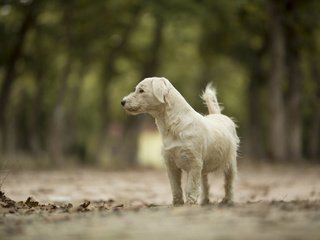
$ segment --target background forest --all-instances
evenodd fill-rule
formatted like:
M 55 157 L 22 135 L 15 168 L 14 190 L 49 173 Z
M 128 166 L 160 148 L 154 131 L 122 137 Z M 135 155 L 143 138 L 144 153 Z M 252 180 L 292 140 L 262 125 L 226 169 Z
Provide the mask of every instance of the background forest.
M 235 1 L 213 0 L 67 0 L 0 0 L 0 166 L 17 161 L 34 166 L 61 166 L 68 162 L 110 167 L 139 166 L 138 147 L 141 132 L 155 131 L 153 120 L 148 116 L 129 117 L 120 106 L 121 98 L 128 94 L 141 79 L 152 76 L 163 76 L 169 79 L 196 110 L 205 114 L 206 110 L 199 97 L 206 84 L 212 81 L 218 90 L 219 100 L 224 106 L 224 114 L 234 117 L 239 125 L 238 131 L 241 138 L 241 158 L 255 161 L 278 162 L 320 161 L 320 2 L 316 0 L 239 0 Z

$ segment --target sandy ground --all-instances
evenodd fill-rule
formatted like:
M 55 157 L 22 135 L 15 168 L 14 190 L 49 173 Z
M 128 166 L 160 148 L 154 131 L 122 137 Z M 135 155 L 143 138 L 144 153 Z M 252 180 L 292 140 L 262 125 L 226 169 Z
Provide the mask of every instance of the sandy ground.
M 221 174 L 212 175 L 210 179 L 212 204 L 202 207 L 198 206 L 170 207 L 171 197 L 168 179 L 164 170 L 142 170 L 115 172 L 87 169 L 43 171 L 29 171 L 11 172 L 3 183 L 1 189 L 7 197 L 21 203 L 24 207 L 9 207 L 2 204 L 0 220 L 0 239 L 160 239 L 320 239 L 320 165 L 278 166 L 265 165 L 253 166 L 240 166 L 236 189 L 235 204 L 231 206 L 222 206 L 218 204 L 223 196 L 223 183 Z M 25 204 L 28 197 L 32 197 L 37 206 Z

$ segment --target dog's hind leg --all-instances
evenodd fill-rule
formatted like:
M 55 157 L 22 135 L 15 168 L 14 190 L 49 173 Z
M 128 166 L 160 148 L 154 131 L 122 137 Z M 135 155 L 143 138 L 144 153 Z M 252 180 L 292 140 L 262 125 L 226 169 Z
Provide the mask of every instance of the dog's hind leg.
M 234 193 L 234 183 L 236 178 L 237 172 L 237 165 L 235 157 L 231 162 L 230 164 L 224 172 L 225 182 L 225 186 L 224 184 L 225 190 L 225 196 L 222 202 L 228 204 L 233 203 Z
M 203 205 L 209 204 L 209 192 L 208 175 L 206 173 L 202 173 L 201 180 L 201 191 L 200 204 Z

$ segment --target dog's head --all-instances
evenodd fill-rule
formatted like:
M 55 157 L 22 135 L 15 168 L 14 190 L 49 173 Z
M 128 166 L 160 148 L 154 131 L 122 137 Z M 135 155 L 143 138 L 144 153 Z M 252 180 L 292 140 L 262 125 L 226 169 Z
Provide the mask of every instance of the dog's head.
M 170 84 L 168 80 L 164 78 L 154 77 L 150 78 L 146 78 L 139 83 L 136 87 L 134 92 L 131 93 L 127 96 L 122 99 L 121 104 L 126 111 L 130 114 L 134 115 L 142 113 L 151 113 L 158 112 L 159 108 L 165 104 L 165 98 L 169 91 Z

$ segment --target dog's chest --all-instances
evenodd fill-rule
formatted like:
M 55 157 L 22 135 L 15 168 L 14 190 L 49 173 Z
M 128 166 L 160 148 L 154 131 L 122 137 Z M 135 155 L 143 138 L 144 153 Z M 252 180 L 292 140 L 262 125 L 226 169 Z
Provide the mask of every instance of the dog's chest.
M 164 148 L 163 152 L 164 150 L 164 156 L 166 159 L 166 161 L 170 161 L 174 162 L 177 167 L 183 170 L 188 171 L 196 164 L 198 166 L 197 161 L 201 161 L 201 159 L 198 159 L 194 157 L 194 155 L 190 149 L 187 149 L 180 146 L 181 147 L 177 147 L 165 150 Z
M 180 145 L 182 144 L 179 138 L 171 134 L 167 134 L 162 136 L 163 140 L 163 150 L 166 151 L 176 151 L 175 149 L 182 146 Z
M 188 171 L 193 167 L 191 166 L 198 165 L 199 160 L 201 163 L 202 159 L 202 154 L 201 150 L 202 148 L 196 144 L 187 144 L 181 139 L 177 136 L 172 135 L 168 135 L 163 138 L 163 149 L 162 149 L 164 157 L 167 159 L 165 160 L 173 161 L 177 167 L 186 171 Z

